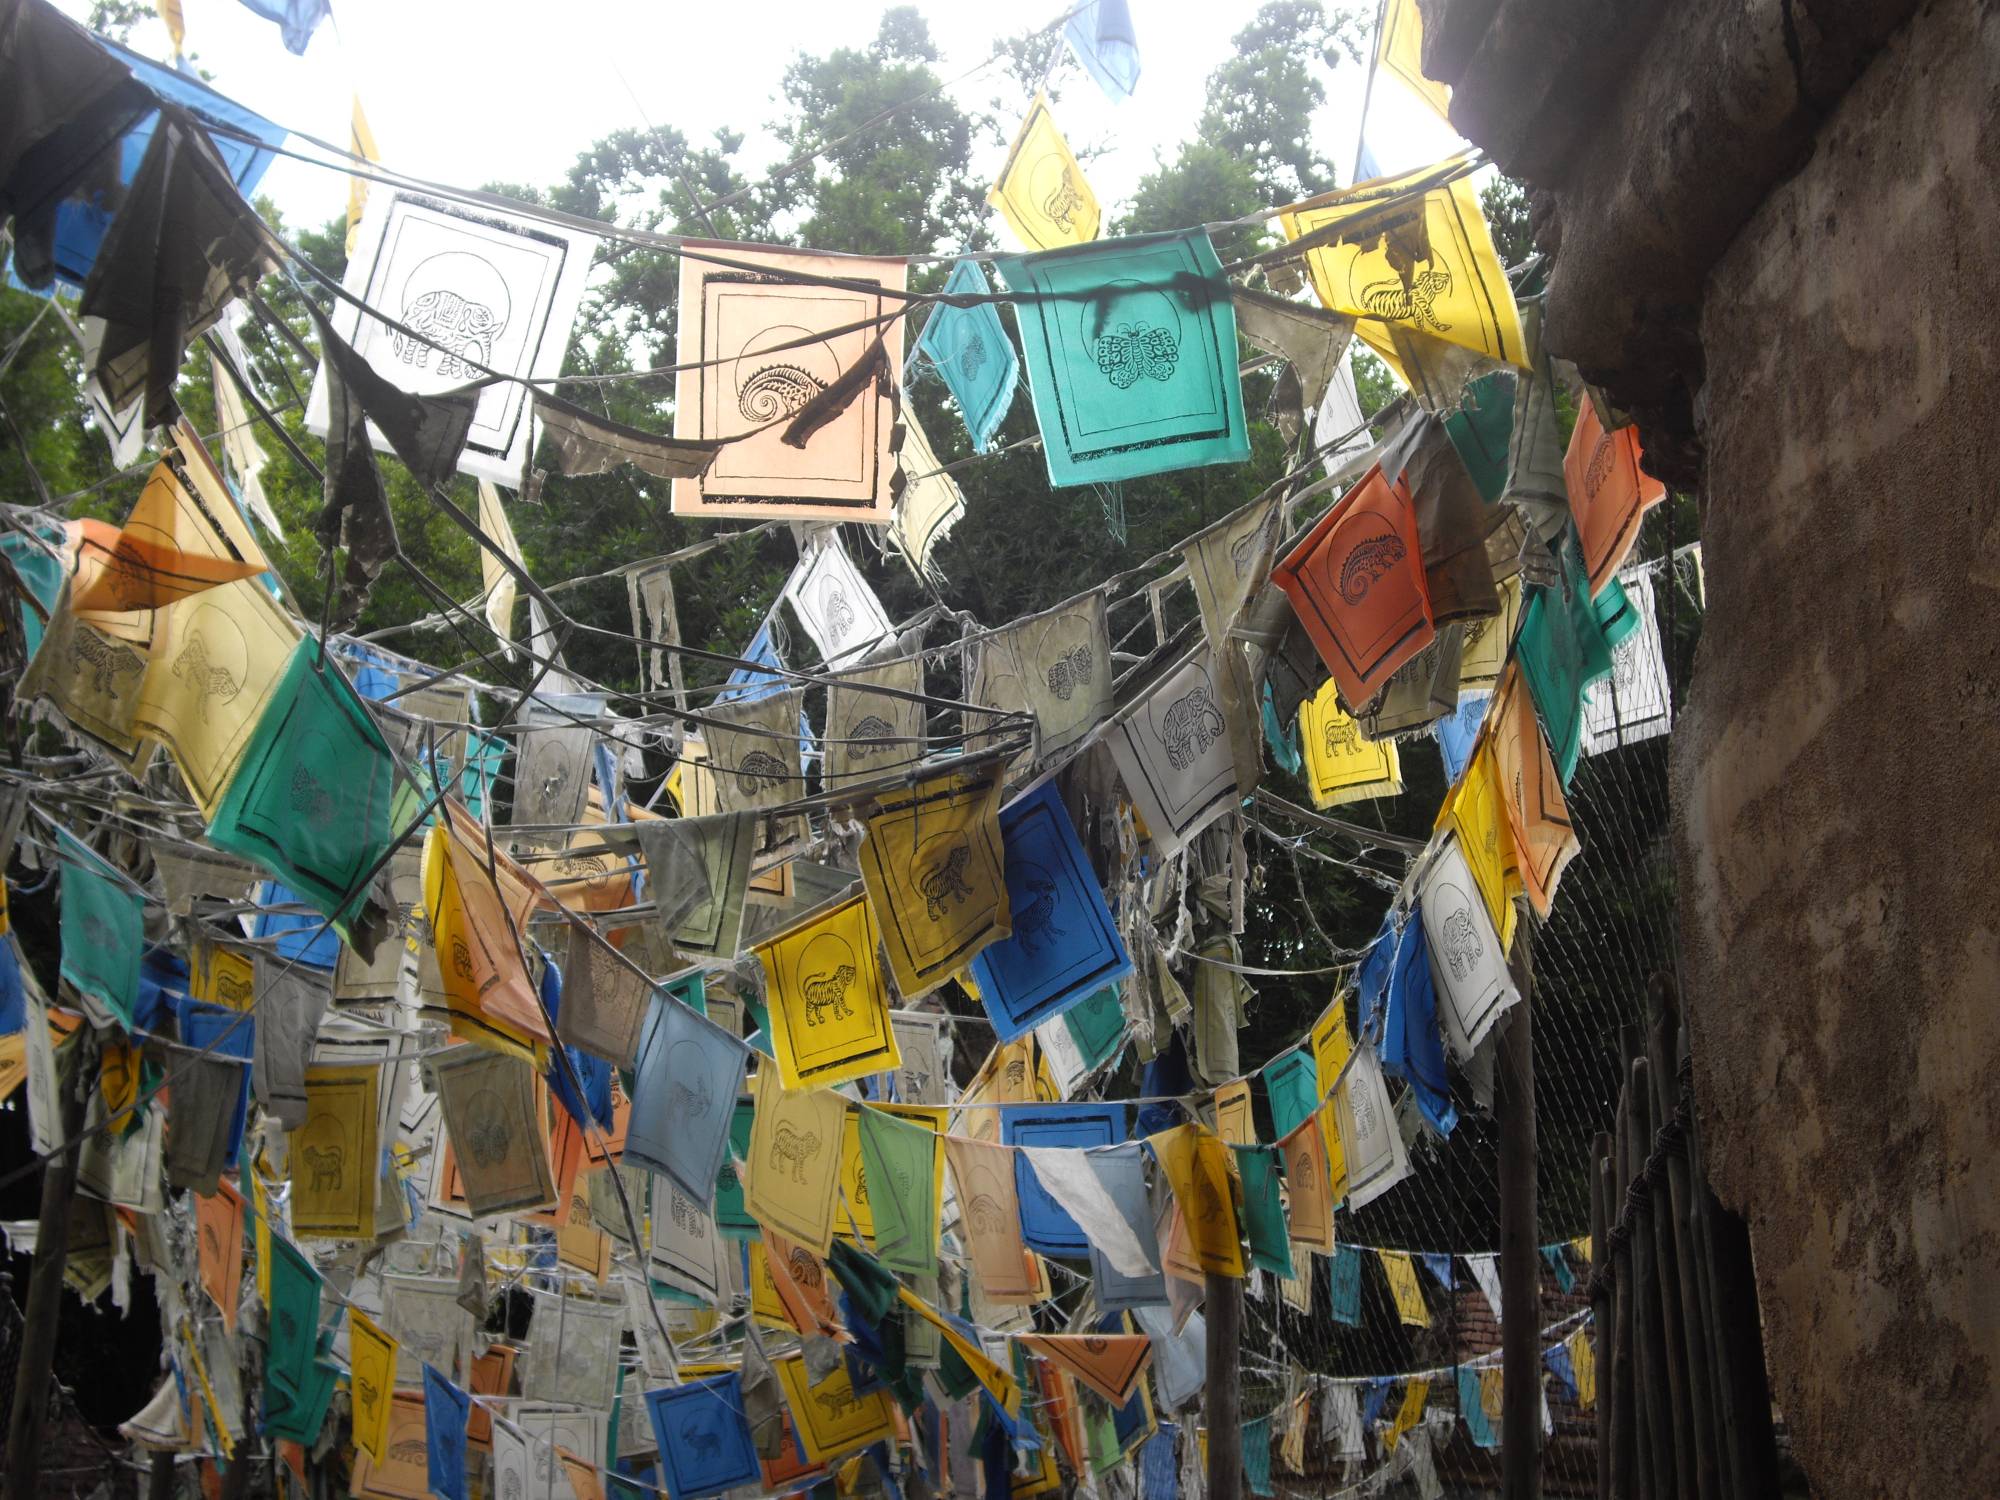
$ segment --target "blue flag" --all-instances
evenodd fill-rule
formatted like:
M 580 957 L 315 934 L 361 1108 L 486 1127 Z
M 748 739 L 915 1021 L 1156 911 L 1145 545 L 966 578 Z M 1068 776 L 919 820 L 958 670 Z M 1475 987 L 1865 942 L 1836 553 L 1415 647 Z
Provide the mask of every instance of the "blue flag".
M 732 1112 L 746 1073 L 750 1048 L 675 996 L 662 992 L 654 995 L 640 1034 L 624 1158 L 667 1178 L 684 1196 L 707 1212 L 711 1209 L 729 1138 Z
M 1270 1439 L 1271 1417 L 1267 1414 L 1243 1425 L 1242 1434 L 1242 1463 L 1244 1475 L 1251 1493 L 1260 1496 L 1272 1496 Z
M 1088 1148 L 1122 1143 L 1126 1136 L 1123 1105 L 1054 1104 L 1009 1106 L 1001 1109 L 1001 1142 L 1009 1146 Z M 1070 1214 L 1045 1190 L 1026 1157 L 1017 1155 L 1014 1161 L 1022 1236 L 1030 1249 L 1055 1257 L 1081 1259 L 1091 1250 L 1089 1242 Z
M 740 1371 L 732 1371 L 685 1384 L 649 1391 L 644 1398 L 664 1465 L 666 1487 L 675 1500 L 688 1500 L 718 1494 L 741 1485 L 760 1483 L 761 1470 L 744 1413 Z
M 1379 1055 L 1385 1071 L 1409 1081 L 1420 1114 L 1442 1136 L 1449 1136 L 1458 1121 L 1449 1097 L 1449 1085 L 1432 975 L 1420 908 L 1412 906 L 1396 944 Z
M 467 1500 L 467 1433 L 470 1411 L 470 1396 L 425 1361 L 423 1371 L 428 1480 L 430 1491 L 441 1500 Z
M 1499 1448 L 1499 1439 L 1483 1406 L 1481 1383 L 1478 1370 L 1467 1366 L 1459 1366 L 1456 1376 L 1460 1413 L 1472 1441 L 1480 1448 L 1490 1450 Z
M 1133 970 L 1096 877 L 1052 781 L 1010 804 L 1000 815 L 1007 889 L 1013 916 L 1012 935 L 985 948 L 971 966 L 986 1011 L 1000 1040 L 1009 1041 Z
M 1334 1255 L 1329 1262 L 1330 1314 L 1334 1321 L 1349 1326 L 1359 1326 L 1361 1320 L 1360 1305 L 1362 1256 L 1346 1243 L 1336 1244 Z
M 1175 1424 L 1162 1423 L 1140 1451 L 1140 1500 L 1179 1500 L 1177 1440 L 1179 1429 Z
M 255 1017 L 221 1006 L 184 998 L 178 1006 L 178 1026 L 182 1043 L 193 1048 L 211 1048 L 210 1057 L 240 1063 L 232 1069 L 236 1077 L 234 1104 L 229 1119 L 227 1142 L 222 1163 L 224 1170 L 236 1168 L 245 1125 L 250 1076 L 248 1065 L 252 1057 L 255 1031 Z
M 975 453 L 987 454 L 1011 405 L 1019 381 L 1019 359 L 993 302 L 966 307 L 937 304 L 917 341 L 917 349 L 936 367 L 962 414 Z M 991 286 L 976 260 L 957 261 L 943 289 L 946 295 L 991 296 Z
M 1097 1152 L 1089 1159 L 1093 1173 L 1141 1246 L 1156 1245 L 1155 1229 L 1146 1182 L 1145 1149 L 1140 1143 L 1131 1142 Z M 1131 1276 L 1121 1273 L 1095 1244 L 1090 1249 L 1095 1296 L 1099 1309 L 1107 1313 L 1165 1305 L 1167 1298 L 1163 1272 Z
M 1491 698 L 1491 694 L 1479 693 L 1462 697 L 1454 713 L 1434 722 L 1432 729 L 1441 749 L 1447 783 L 1456 783 L 1469 759 Z
M 257 15 L 280 25 L 283 43 L 287 50 L 297 55 L 303 55 L 318 25 L 330 14 L 329 0 L 241 0 L 244 5 Z
M 1571 1293 L 1575 1287 L 1575 1277 L 1568 1260 L 1565 1246 L 1559 1243 L 1541 1246 L 1541 1254 L 1554 1274 L 1560 1289 L 1564 1294 Z
M 1065 36 L 1077 59 L 1112 102 L 1122 102 L 1134 92 L 1140 73 L 1140 59 L 1136 36 L 1126 0 L 1093 0 L 1071 16 L 1065 27 Z

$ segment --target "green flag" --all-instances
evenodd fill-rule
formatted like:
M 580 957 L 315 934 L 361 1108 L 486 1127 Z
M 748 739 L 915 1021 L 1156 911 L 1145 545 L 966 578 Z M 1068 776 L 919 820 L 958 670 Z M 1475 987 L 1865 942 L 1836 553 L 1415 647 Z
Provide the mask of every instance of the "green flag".
M 860 1138 L 874 1222 L 876 1250 L 883 1263 L 894 1269 L 916 1275 L 936 1275 L 938 1267 L 938 1158 L 942 1141 L 935 1131 L 873 1108 L 862 1107 L 859 1118 Z

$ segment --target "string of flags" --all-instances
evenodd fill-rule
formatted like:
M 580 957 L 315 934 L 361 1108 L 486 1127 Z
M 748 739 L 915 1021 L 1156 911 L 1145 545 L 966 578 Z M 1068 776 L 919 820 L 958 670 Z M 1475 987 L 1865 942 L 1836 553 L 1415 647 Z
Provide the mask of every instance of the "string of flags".
M 9 81 L 40 81 L 0 128 L 0 191 L 23 284 L 75 286 L 87 400 L 107 434 L 158 456 L 120 526 L 15 505 L 0 544 L 15 602 L 0 644 L 23 669 L 14 699 L 96 774 L 0 773 L 0 819 L 24 864 L 57 880 L 61 962 L 51 991 L 0 921 L 0 1086 L 25 1089 L 34 1151 L 79 1155 L 67 1281 L 126 1306 L 135 1266 L 156 1284 L 170 1373 L 124 1433 L 136 1444 L 232 1463 L 261 1434 L 301 1489 L 330 1454 L 355 1495 L 663 1492 L 680 1500 L 741 1490 L 1029 1497 L 1123 1472 L 1146 1500 L 1197 1492 L 1206 1277 L 1271 1277 L 1296 1307 L 1325 1259 L 1333 1322 L 1354 1326 L 1370 1259 L 1405 1325 L 1431 1322 L 1418 1271 L 1454 1286 L 1452 1255 L 1343 1242 L 1336 1225 L 1417 1173 L 1399 1100 L 1437 1137 L 1456 1128 L 1453 1074 L 1472 1071 L 1522 988 L 1508 961 L 1519 924 L 1547 917 L 1578 839 L 1564 796 L 1579 758 L 1668 731 L 1672 710 L 1650 572 L 1627 561 L 1660 487 L 1643 473 L 1638 433 L 1587 391 L 1565 451 L 1533 300 L 1516 302 L 1460 158 L 1275 210 L 1284 243 L 1225 267 L 1205 229 L 1105 240 L 1099 203 L 1039 93 L 990 198 L 1022 252 L 956 260 L 940 294 L 911 295 L 908 259 L 681 240 L 673 433 L 617 424 L 555 394 L 602 226 L 387 180 L 351 196 L 352 254 L 337 285 L 261 224 L 245 200 L 287 134 L 206 87 L 96 40 L 38 0 L 0 9 Z M 1051 486 L 1109 485 L 1250 457 L 1241 345 L 1278 364 L 1271 419 L 1293 452 L 1282 482 L 1173 550 L 1166 574 L 934 643 L 948 611 L 895 621 L 835 528 L 862 524 L 938 588 L 937 546 L 972 502 L 901 403 L 907 321 L 910 358 L 940 375 L 976 454 L 992 453 L 1024 379 Z M 682 642 L 671 556 L 626 567 L 639 690 L 586 682 L 561 657 L 569 619 L 523 563 L 501 489 L 531 490 L 537 466 L 668 480 L 675 514 L 798 523 L 799 563 L 738 659 Z M 1299 773 L 1319 809 L 1403 793 L 1401 757 L 1420 738 L 1440 745 L 1451 786 L 1380 925 L 1306 1035 L 1245 1070 L 1247 811 L 1270 762 Z M 304 281 L 318 357 L 304 422 L 322 440 L 328 612 L 301 610 L 270 570 L 255 421 L 270 420 L 234 332 L 259 280 Z M 391 453 L 482 549 L 481 598 L 446 608 L 530 681 L 498 686 L 344 635 L 400 547 L 377 460 Z M 1312 1383 L 1244 1434 L 1252 1492 L 1269 1493 L 1273 1455 L 1299 1473 L 1312 1403 L 1338 1455 L 1428 1464 L 1430 1392 L 1450 1380 L 1473 1441 L 1493 1444 L 1498 1374 L 1478 1359 L 1451 1369 Z M 1138 83 L 1138 47 L 1122 0 L 1096 0 L 1064 18 L 1066 44 L 1114 99 Z M 219 457 L 179 412 L 180 357 L 206 335 L 223 432 Z M 1371 431 L 1347 359 L 1357 336 L 1412 393 Z M 1564 1324 L 1546 1363 L 1585 1405 L 1595 1397 L 1588 1338 Z M 1398 1 L 1379 45 L 1391 71 L 1408 73 L 1414 8 Z M 325 4 L 264 7 L 301 51 Z M 1141 1065 L 1137 1098 L 1096 1096 L 1128 1051 Z M 488 1319 L 508 1289 L 531 1306 L 525 1338 Z M 1492 1256 L 1458 1257 L 1500 1317 Z M 690 687 L 689 662 L 730 669 L 719 690 Z M 82 1083 L 84 1130 L 65 1131 L 61 1098 Z M 1196 608 L 1173 630 L 1162 600 L 1185 586 Z M 994 1034 L 983 1057 L 961 1056 L 971 1018 Z M 1543 1247 L 1560 1282 L 1585 1244 Z M 455 475 L 479 482 L 475 512 L 450 501 Z M 375 156 L 357 100 L 354 157 Z

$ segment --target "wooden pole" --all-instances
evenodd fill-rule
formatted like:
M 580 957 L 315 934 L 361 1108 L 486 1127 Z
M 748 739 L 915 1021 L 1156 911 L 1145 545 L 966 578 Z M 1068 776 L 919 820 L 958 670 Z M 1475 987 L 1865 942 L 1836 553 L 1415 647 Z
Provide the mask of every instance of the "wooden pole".
M 1208 1500 L 1241 1500 L 1243 1471 L 1240 1372 L 1240 1349 L 1243 1314 L 1243 1280 L 1211 1271 L 1205 1276 L 1207 1469 Z
M 1592 1303 L 1591 1335 L 1594 1364 L 1598 1377 L 1595 1405 L 1598 1500 L 1609 1500 L 1611 1489 L 1611 1397 L 1610 1393 L 1612 1296 L 1601 1276 L 1608 1276 L 1610 1264 L 1607 1241 L 1610 1215 L 1607 1208 L 1608 1184 L 1604 1178 L 1612 1140 L 1608 1132 L 1600 1131 L 1594 1137 L 1590 1160 Z
M 1632 1057 L 1629 1075 L 1634 1127 L 1630 1140 L 1630 1174 L 1638 1190 L 1633 1197 L 1633 1267 L 1636 1296 L 1639 1399 L 1654 1500 L 1670 1500 L 1677 1494 L 1672 1419 L 1651 1205 L 1641 1176 L 1654 1137 L 1649 1066 L 1642 1055 Z
M 173 1500 L 175 1457 L 171 1450 L 157 1450 L 151 1453 L 147 1494 L 148 1500 Z
M 1613 1331 L 1612 1401 L 1613 1471 L 1611 1493 L 1615 1500 L 1632 1500 L 1637 1494 L 1637 1441 L 1633 1375 L 1631 1258 L 1628 1239 L 1622 1239 L 1613 1253 L 1615 1305 Z M 1626 1145 L 1630 1127 L 1629 1089 L 1621 1085 L 1615 1120 L 1615 1151 L 1607 1170 L 1607 1204 L 1614 1222 L 1619 1218 L 1624 1200 Z
M 1666 1154 L 1666 1170 L 1654 1193 L 1656 1230 L 1662 1259 L 1663 1287 L 1669 1309 L 1669 1348 L 1673 1361 L 1678 1477 L 1682 1496 L 1689 1500 L 1717 1500 L 1717 1483 L 1710 1445 L 1712 1436 L 1702 1311 L 1695 1283 L 1692 1237 L 1687 1219 L 1687 1163 L 1684 1138 Z M 1674 1024 L 1668 979 L 1656 975 L 1652 987 L 1654 1017 L 1648 1040 L 1648 1057 L 1653 1080 L 1656 1118 L 1665 1129 L 1677 1114 L 1680 1088 L 1674 1057 Z
M 41 1495 L 39 1465 L 44 1434 L 70 1229 L 70 1214 L 77 1176 L 88 1089 L 95 1072 L 96 1037 L 88 1028 L 80 1028 L 58 1065 L 61 1140 L 55 1155 L 44 1166 L 36 1243 L 23 1318 L 13 1403 L 9 1421 L 6 1461 L 6 1494 L 13 1500 L 26 1500 Z
M 1514 955 L 1510 961 L 1521 998 L 1502 1019 L 1495 1106 L 1497 1128 L 1503 1391 L 1501 1462 L 1504 1500 L 1535 1500 L 1539 1496 L 1541 1423 L 1539 1256 L 1537 1218 L 1537 1152 L 1533 1048 L 1532 921 L 1525 918 L 1519 923 Z

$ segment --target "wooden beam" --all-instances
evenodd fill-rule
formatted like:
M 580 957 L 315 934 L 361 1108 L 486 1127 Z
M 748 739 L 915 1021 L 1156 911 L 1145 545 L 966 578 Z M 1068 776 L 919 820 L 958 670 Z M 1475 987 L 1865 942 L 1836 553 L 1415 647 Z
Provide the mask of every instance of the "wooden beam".
M 1503 1387 L 1501 1448 L 1502 1492 L 1506 1500 L 1536 1500 L 1540 1493 L 1541 1421 L 1541 1327 L 1537 1209 L 1537 1151 L 1533 1047 L 1532 920 L 1522 919 L 1510 963 L 1521 998 L 1501 1021 L 1495 1108 L 1497 1130 Z
M 1243 1315 L 1243 1280 L 1211 1271 L 1205 1276 L 1207 1472 L 1207 1500 L 1241 1500 L 1243 1487 L 1240 1350 Z

